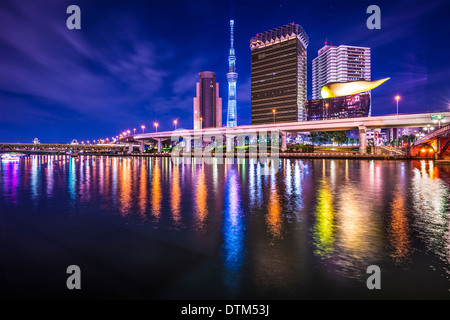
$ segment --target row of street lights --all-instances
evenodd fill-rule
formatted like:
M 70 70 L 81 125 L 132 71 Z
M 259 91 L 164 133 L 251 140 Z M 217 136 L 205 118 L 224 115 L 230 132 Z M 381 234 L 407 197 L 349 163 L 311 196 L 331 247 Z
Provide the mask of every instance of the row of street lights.
M 130 135 L 131 134 L 131 130 L 127 130 L 123 132 L 118 136 L 115 138 L 120 139 Z M 157 132 L 159 125 L 159 123 L 158 122 L 154 122 L 153 125 L 155 129 L 155 132 Z M 177 119 L 173 121 L 173 124 L 176 131 L 177 128 L 178 120 Z M 146 133 L 145 132 L 146 127 L 145 125 L 141 125 L 142 134 Z M 136 135 L 136 128 L 134 128 L 133 131 L 133 135 Z
M 397 104 L 397 117 L 399 113 L 398 111 L 399 101 L 400 99 L 401 101 L 401 97 L 398 94 L 396 97 L 395 95 L 395 99 Z M 276 109 L 272 109 L 273 118 L 274 124 L 276 121 Z M 328 110 L 329 104 L 327 103 L 325 104 L 326 110 L 326 117 L 328 120 Z

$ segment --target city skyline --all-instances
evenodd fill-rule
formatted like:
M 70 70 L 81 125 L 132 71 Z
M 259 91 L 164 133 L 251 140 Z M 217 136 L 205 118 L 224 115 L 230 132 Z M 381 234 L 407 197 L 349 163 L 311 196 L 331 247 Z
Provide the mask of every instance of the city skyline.
M 381 0 L 382 24 L 381 30 L 367 30 L 365 9 L 372 3 L 363 1 L 350 7 L 345 2 L 322 1 L 312 4 L 301 4 L 294 1 L 269 2 L 264 8 L 255 8 L 250 0 L 233 4 L 228 1 L 220 1 L 212 5 L 202 1 L 178 2 L 174 11 L 162 2 L 118 2 L 111 4 L 77 1 L 82 13 L 82 30 L 67 30 L 65 22 L 68 16 L 65 11 L 69 3 L 48 1 L 38 4 L 27 1 L 3 1 L 0 13 L 0 46 L 2 53 L 0 81 L 0 99 L 2 110 L 0 137 L 4 141 L 30 141 L 36 137 L 45 142 L 69 142 L 73 139 L 86 140 L 104 138 L 145 125 L 152 131 L 152 123 L 158 122 L 160 131 L 173 130 L 173 120 L 178 119 L 178 128 L 190 128 L 192 124 L 192 99 L 195 95 L 195 84 L 199 71 L 210 70 L 216 73 L 221 92 L 227 92 L 226 74 L 228 69 L 229 25 L 230 18 L 238 21 L 235 42 L 236 54 L 239 58 L 239 75 L 237 96 L 239 124 L 250 124 L 250 50 L 247 43 L 254 34 L 293 22 L 300 24 L 305 28 L 311 43 L 308 48 L 307 99 L 311 99 L 312 60 L 327 38 L 330 44 L 371 47 L 372 53 L 372 79 L 391 77 L 390 83 L 373 93 L 372 115 L 394 114 L 396 110 L 394 95 L 401 94 L 400 113 L 414 112 L 443 111 L 447 109 L 450 101 L 446 94 L 450 88 L 449 84 L 444 82 L 449 68 L 445 54 L 447 44 L 441 40 L 439 31 L 448 28 L 444 1 L 434 1 L 429 3 L 397 1 L 393 4 Z M 208 11 L 221 12 L 220 18 L 213 16 L 201 21 L 195 18 Z M 182 25 L 190 31 L 187 36 L 170 37 Z

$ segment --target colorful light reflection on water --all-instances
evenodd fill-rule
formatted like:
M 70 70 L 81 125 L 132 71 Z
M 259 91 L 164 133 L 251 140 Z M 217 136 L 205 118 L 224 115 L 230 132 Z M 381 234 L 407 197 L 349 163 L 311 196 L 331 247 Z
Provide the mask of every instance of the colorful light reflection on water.
M 436 297 L 447 297 L 450 286 L 450 223 L 448 203 L 450 176 L 450 167 L 435 165 L 431 162 L 390 162 L 374 161 L 281 159 L 278 174 L 261 175 L 262 165 L 254 161 L 226 164 L 197 162 L 181 164 L 168 158 L 159 158 L 31 156 L 16 162 L 0 162 L 0 198 L 2 261 L 4 273 L 12 284 L 23 261 L 42 254 L 47 258 L 33 260 L 37 269 L 47 270 L 50 277 L 63 262 L 74 260 L 96 267 L 118 268 L 116 283 L 123 291 L 117 290 L 116 296 L 188 298 L 251 298 L 372 297 L 365 285 L 367 265 L 378 264 L 383 272 L 384 297 L 429 297 L 432 289 Z M 151 283 L 156 279 L 163 284 L 136 293 L 128 288 L 130 279 L 142 279 L 144 273 Z M 30 285 L 17 292 L 10 288 L 1 295 L 27 296 L 28 292 L 37 293 L 32 287 L 34 278 L 29 278 Z M 61 293 L 50 285 L 45 289 L 49 296 L 57 296 Z M 119 259 L 114 267 L 109 264 L 110 259 Z M 99 288 L 92 296 L 101 296 L 103 292 Z M 126 262 L 119 260 L 121 256 L 131 257 Z

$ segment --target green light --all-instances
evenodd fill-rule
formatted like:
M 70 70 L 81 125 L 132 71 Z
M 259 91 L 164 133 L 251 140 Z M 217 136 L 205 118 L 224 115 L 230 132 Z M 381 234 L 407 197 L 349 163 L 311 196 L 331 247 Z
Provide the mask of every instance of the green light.
M 444 119 L 444 116 L 441 114 L 437 115 L 431 115 L 431 120 L 440 120 Z

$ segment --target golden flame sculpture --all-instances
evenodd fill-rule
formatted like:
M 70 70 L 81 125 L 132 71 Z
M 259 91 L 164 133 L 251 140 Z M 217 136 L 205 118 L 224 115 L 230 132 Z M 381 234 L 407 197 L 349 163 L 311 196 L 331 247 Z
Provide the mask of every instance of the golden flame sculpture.
M 323 99 L 336 97 L 343 96 L 351 95 L 371 90 L 379 86 L 391 78 L 386 78 L 381 80 L 371 81 L 361 81 L 345 82 L 341 82 L 329 83 L 322 88 L 321 93 Z

